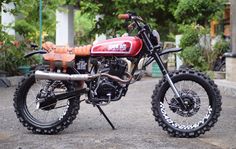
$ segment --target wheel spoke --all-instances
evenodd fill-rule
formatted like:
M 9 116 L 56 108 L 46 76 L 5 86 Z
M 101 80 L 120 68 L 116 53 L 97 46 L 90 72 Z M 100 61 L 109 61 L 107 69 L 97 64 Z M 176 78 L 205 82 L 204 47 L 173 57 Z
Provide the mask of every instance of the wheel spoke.
M 49 102 L 49 104 L 39 107 L 41 108 L 35 109 L 31 107 L 36 104 L 36 95 L 40 93 L 40 92 L 45 86 L 47 81 L 38 81 L 30 88 L 29 93 L 31 94 L 27 95 L 27 105 L 29 113 L 40 122 L 45 123 L 49 122 L 58 121 L 58 118 L 61 118 L 65 113 L 66 109 L 68 108 L 66 103 L 63 104 L 64 101 Z M 56 86 L 53 88 L 53 92 L 56 96 L 58 94 L 65 93 L 67 90 L 64 85 L 60 81 L 56 81 L 52 83 L 49 83 L 53 86 Z M 33 99 L 35 101 L 29 101 Z M 58 110 L 60 109 L 65 109 L 63 110 Z M 60 105 L 58 104 L 61 103 Z M 54 105 L 56 104 L 57 106 Z M 51 107 L 54 106 L 56 107 Z
M 189 92 L 192 91 L 194 86 L 196 86 L 192 83 L 194 82 L 190 82 L 193 84 L 189 87 L 187 94 L 191 93 Z
M 173 136 L 182 137 L 196 137 L 208 130 L 217 122 L 217 119 L 221 110 L 221 97 L 216 86 L 211 82 L 205 74 L 192 70 L 180 70 L 174 72 L 171 76 L 171 80 L 176 87 L 180 95 L 184 105 L 184 109 L 175 99 L 175 95 L 172 91 L 170 85 L 166 86 L 167 81 L 164 79 L 160 80 L 160 84 L 158 84 L 153 93 L 152 100 L 152 106 L 153 114 L 156 120 L 163 129 Z M 216 104 L 212 107 L 212 103 Z
M 73 90 L 72 83 L 64 81 L 40 80 L 35 80 L 35 76 L 36 75 L 32 74 L 23 79 L 19 86 L 17 88 L 14 97 L 14 107 L 18 118 L 22 124 L 30 130 L 35 133 L 46 134 L 53 134 L 57 133 L 65 128 L 70 125 L 75 118 L 78 112 L 73 112 L 79 109 L 79 101 L 74 98 L 62 100 L 62 101 L 51 100 L 50 96 L 54 96 L 60 93 L 66 93 L 69 91 Z M 39 104 L 36 102 L 42 102 Z
M 33 104 L 37 104 L 35 103 L 37 102 L 33 101 L 29 104 L 30 105 L 26 107 L 30 108 Z
M 56 107 L 53 109 L 51 110 L 54 110 L 68 106 L 66 105 L 62 105 L 64 106 L 60 106 Z
M 175 112 L 171 110 L 169 106 L 170 106 L 173 104 L 169 101 L 174 98 L 174 95 L 170 88 L 166 91 L 166 93 L 164 99 L 166 103 L 165 106 L 165 111 L 168 117 L 173 121 L 179 124 L 180 125 L 191 126 L 198 122 L 202 120 L 202 118 L 208 113 L 206 112 L 207 106 L 204 107 L 199 105 L 194 107 L 199 108 L 199 112 L 198 110 L 197 113 L 190 117 L 184 116 L 184 117 L 178 114 L 180 112 Z M 179 87 L 179 91 L 182 95 L 183 93 L 187 96 L 191 97 L 190 100 L 195 100 L 207 99 L 209 98 L 204 89 L 198 84 L 192 81 L 188 81 L 184 80 L 185 81 L 176 82 L 174 86 Z M 172 107 L 175 108 L 180 109 L 180 107 L 177 108 L 174 104 Z M 196 101 L 192 101 L 193 104 L 197 104 Z M 207 104 L 206 102 L 206 105 L 209 105 L 209 100 Z M 207 100 L 203 100 L 205 101 Z M 204 110 L 205 108 L 205 112 Z M 203 110 L 200 110 L 201 109 Z
M 47 118 L 49 111 L 47 111 L 45 115 L 44 121 L 48 120 L 47 119 Z

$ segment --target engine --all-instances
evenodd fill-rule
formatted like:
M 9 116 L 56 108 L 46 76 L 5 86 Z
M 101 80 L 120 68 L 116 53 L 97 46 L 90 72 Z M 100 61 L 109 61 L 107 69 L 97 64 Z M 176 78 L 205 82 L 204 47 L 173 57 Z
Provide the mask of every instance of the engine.
M 111 101 L 116 101 L 120 99 L 125 91 L 126 91 L 125 84 L 124 84 L 120 82 L 115 79 L 105 76 L 101 76 L 92 81 L 90 89 L 91 89 L 91 95 L 90 100 L 97 103 L 107 103 Z M 117 77 L 120 79 L 125 79 L 126 76 L 125 75 L 127 68 L 127 62 L 121 59 L 112 59 L 114 60 L 105 61 L 101 62 L 101 65 L 99 66 L 100 70 L 100 72 L 105 73 L 106 73 L 110 76 Z

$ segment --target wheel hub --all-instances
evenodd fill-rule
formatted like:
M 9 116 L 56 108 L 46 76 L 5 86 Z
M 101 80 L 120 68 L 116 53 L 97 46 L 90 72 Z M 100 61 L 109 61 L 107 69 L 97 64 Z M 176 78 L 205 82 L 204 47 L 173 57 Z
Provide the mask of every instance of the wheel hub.
M 199 111 L 200 107 L 200 99 L 198 95 L 194 91 L 187 89 L 185 89 L 181 91 L 180 94 L 183 101 L 183 103 L 185 107 L 185 109 L 182 109 L 176 99 L 174 98 L 171 99 L 170 108 L 174 113 L 176 113 L 181 116 L 186 117 L 190 117 L 194 115 Z
M 52 91 L 48 91 L 46 92 L 42 90 L 38 93 L 38 94 L 36 98 L 37 99 L 36 101 L 37 105 L 37 109 L 45 110 L 48 111 L 54 109 L 56 105 L 57 101 L 56 99 L 50 99 L 49 101 L 49 97 L 55 96 L 54 95 Z

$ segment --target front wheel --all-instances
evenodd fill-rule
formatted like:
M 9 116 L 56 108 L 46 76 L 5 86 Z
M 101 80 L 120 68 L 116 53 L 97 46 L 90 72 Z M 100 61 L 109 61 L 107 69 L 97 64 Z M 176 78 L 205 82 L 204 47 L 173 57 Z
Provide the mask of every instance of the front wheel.
M 178 137 L 196 137 L 210 130 L 214 125 L 217 121 L 220 115 L 221 107 L 221 96 L 219 91 L 214 83 L 210 78 L 203 74 L 194 70 L 189 69 L 187 70 L 181 70 L 173 72 L 170 77 L 178 91 L 181 97 L 186 108 L 184 109 L 179 105 L 173 92 L 167 80 L 164 77 L 156 86 L 152 96 L 152 110 L 156 120 L 163 129 L 168 132 L 171 136 Z

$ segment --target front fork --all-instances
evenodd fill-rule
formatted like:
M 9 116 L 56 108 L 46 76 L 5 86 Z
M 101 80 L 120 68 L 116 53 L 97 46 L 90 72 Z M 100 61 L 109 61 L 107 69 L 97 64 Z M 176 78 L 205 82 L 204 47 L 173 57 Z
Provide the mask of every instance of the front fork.
M 181 109 L 185 110 L 186 108 L 186 107 L 183 100 L 180 95 L 177 89 L 171 79 L 166 68 L 164 66 L 162 61 L 160 57 L 156 51 L 158 50 L 155 50 L 161 47 L 157 47 L 153 46 L 153 45 L 146 33 L 147 32 L 146 28 L 140 26 L 140 25 L 136 20 L 135 23 L 137 24 L 139 31 L 140 29 L 139 33 L 139 37 L 140 36 L 149 52 L 147 53 L 151 54 L 154 59 L 157 63 L 163 75 L 167 80 L 171 88 L 175 95 L 175 98 L 179 104 L 181 108 Z
M 169 84 L 171 88 L 175 95 L 175 98 L 180 105 L 181 109 L 186 109 L 186 107 L 183 100 L 180 95 L 178 91 L 170 77 L 167 70 L 164 66 L 162 61 L 160 57 L 157 53 L 158 52 L 154 52 L 153 55 L 153 57 L 157 63 L 164 77 L 165 77 Z

